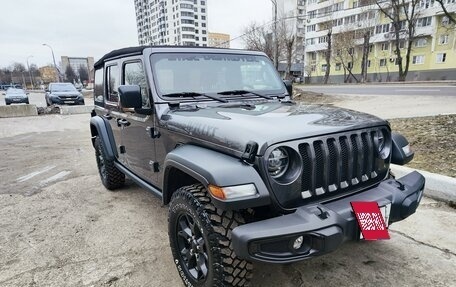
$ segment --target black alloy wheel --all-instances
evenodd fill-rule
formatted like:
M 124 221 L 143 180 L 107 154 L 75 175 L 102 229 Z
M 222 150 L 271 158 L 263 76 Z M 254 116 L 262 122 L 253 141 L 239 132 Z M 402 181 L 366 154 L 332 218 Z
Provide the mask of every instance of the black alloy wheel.
M 252 274 L 252 264 L 245 260 L 238 258 L 232 249 L 231 238 L 231 233 L 234 228 L 245 223 L 241 214 L 235 211 L 227 211 L 215 208 L 204 186 L 199 183 L 177 189 L 173 194 L 169 208 L 168 221 L 168 231 L 171 249 L 177 270 L 185 286 L 247 286 Z
M 176 229 L 178 250 L 180 250 L 180 256 L 186 267 L 186 268 L 195 281 L 203 281 L 206 279 L 208 272 L 208 256 L 206 244 L 202 232 L 196 223 L 192 215 L 184 211 L 178 218 L 177 231 Z

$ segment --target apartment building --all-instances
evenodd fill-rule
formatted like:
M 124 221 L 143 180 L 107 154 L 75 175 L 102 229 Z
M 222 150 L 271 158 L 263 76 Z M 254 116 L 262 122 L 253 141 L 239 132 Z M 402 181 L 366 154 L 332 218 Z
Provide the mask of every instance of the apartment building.
M 135 5 L 138 36 L 138 41 L 140 45 L 173 45 L 196 46 L 208 46 L 208 36 L 207 5 L 206 0 L 135 0 Z
M 230 35 L 228 34 L 221 33 L 209 32 L 208 35 L 209 47 L 228 48 L 230 48 Z
M 287 32 L 295 36 L 295 47 L 293 53 L 292 62 L 296 64 L 297 63 L 302 63 L 304 60 L 304 45 L 305 29 L 306 25 L 305 21 L 306 17 L 306 0 L 270 0 L 273 4 L 272 13 L 272 20 L 275 16 L 275 2 L 277 5 L 277 10 L 278 26 L 279 32 L 283 32 L 280 26 L 285 25 Z M 281 63 L 286 61 L 283 55 L 278 58 Z
M 377 82 L 386 81 L 394 81 L 398 79 L 398 63 L 394 41 L 395 37 L 394 30 L 391 20 L 382 13 L 374 1 L 364 0 L 307 0 L 306 11 L 307 18 L 305 22 L 305 68 L 307 80 L 311 82 L 322 82 L 327 66 L 325 57 L 328 46 L 328 30 L 332 30 L 332 48 L 330 74 L 330 82 L 336 83 L 346 81 L 353 82 L 357 81 L 353 77 L 347 76 L 349 67 L 356 79 L 361 79 L 361 64 L 363 55 L 361 33 L 355 33 L 370 30 L 370 38 L 369 55 L 367 63 L 367 81 Z M 456 31 L 455 27 L 444 14 L 439 4 L 431 0 L 422 0 L 416 7 L 418 14 L 415 34 L 411 49 L 410 65 L 407 80 L 456 80 Z M 405 58 L 407 43 L 407 24 L 404 20 L 401 24 L 401 55 Z M 446 0 L 446 9 L 452 13 L 456 13 L 456 0 Z M 341 55 L 343 49 L 347 50 L 345 60 Z M 405 1 L 411 9 L 409 1 Z
M 79 75 L 80 69 L 81 67 L 86 70 L 87 73 L 89 78 L 89 82 L 92 82 L 94 74 L 93 75 L 94 69 L 94 58 L 92 57 L 74 57 L 62 56 L 61 59 L 61 69 L 62 73 L 66 72 L 68 66 L 72 66 L 71 67 L 78 77 Z

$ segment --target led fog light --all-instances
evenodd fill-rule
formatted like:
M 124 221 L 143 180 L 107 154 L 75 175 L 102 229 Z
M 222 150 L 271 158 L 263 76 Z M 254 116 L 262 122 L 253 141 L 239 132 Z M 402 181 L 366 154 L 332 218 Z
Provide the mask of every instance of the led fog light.
M 293 247 L 295 250 L 300 249 L 303 243 L 303 236 L 300 236 L 296 238 L 293 244 Z

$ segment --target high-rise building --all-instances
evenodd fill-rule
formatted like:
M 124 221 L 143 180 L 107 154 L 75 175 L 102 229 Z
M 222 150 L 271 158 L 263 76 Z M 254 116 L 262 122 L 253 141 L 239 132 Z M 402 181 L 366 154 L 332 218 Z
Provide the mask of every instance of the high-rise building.
M 206 0 L 135 0 L 135 5 L 138 35 L 138 40 L 140 45 L 174 45 L 197 46 L 208 46 L 208 36 L 207 5 Z
M 228 48 L 230 48 L 230 35 L 221 33 L 217 33 L 209 32 L 209 39 L 208 37 L 209 43 L 209 47 Z
M 274 20 L 276 13 L 275 9 L 277 8 L 277 21 L 276 25 L 273 24 L 271 28 L 273 34 L 275 34 L 273 29 L 278 29 L 277 33 L 282 45 L 287 45 L 283 42 L 285 37 L 290 42 L 292 38 L 294 42 L 291 52 L 285 49 L 279 52 L 279 61 L 278 70 L 283 77 L 287 70 L 287 63 L 288 53 L 291 53 L 291 66 L 289 67 L 291 76 L 301 79 L 304 65 L 304 52 L 305 22 L 306 12 L 305 8 L 306 4 L 306 0 L 270 0 L 273 4 L 272 9 L 272 19 Z

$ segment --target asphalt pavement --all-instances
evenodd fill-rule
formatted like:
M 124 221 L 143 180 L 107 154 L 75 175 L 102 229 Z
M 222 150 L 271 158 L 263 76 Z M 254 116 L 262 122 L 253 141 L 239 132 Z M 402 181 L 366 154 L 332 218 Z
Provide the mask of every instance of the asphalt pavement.
M 394 83 L 396 84 L 376 84 L 354 85 L 304 85 L 304 90 L 331 95 L 351 95 L 362 96 L 383 95 L 406 96 L 431 96 L 435 95 L 444 96 L 451 96 L 456 97 L 456 83 L 442 84 L 400 84 Z
M 391 85 L 385 84 L 377 85 L 332 85 L 324 86 L 302 85 L 296 85 L 295 88 L 304 92 L 300 100 L 306 102 L 306 91 L 317 93 L 324 93 L 320 96 L 313 96 L 311 100 L 316 104 L 320 101 L 341 107 L 355 110 L 375 115 L 384 119 L 419 117 L 452 114 L 456 114 L 456 86 L 444 85 L 446 86 L 414 84 L 416 85 L 394 84 Z M 408 91 L 401 94 L 397 94 L 399 91 Z

